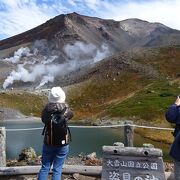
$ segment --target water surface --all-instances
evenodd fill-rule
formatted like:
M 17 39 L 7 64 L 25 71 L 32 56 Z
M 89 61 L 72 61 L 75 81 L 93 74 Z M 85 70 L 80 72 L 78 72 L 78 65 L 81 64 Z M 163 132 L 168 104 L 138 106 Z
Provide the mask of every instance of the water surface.
M 70 128 L 72 137 L 72 141 L 70 145 L 70 151 L 69 156 L 75 156 L 81 153 L 88 154 L 96 151 L 98 157 L 102 157 L 102 145 L 113 145 L 114 142 L 123 142 L 123 128 L 74 128 Z M 20 153 L 22 149 L 30 147 L 34 148 L 37 154 L 40 155 L 41 154 L 42 142 L 43 142 L 42 129 L 38 130 L 22 131 L 16 130 L 18 131 L 9 131 L 9 129 L 21 129 L 43 127 L 43 125 L 41 122 L 23 121 L 25 122 L 19 121 L 9 121 L 5 122 L 0 122 L 0 126 L 5 126 L 7 130 L 6 135 L 7 135 L 6 152 L 7 159 L 13 159 L 17 158 Z M 149 143 L 153 144 L 157 148 L 163 149 L 164 159 L 169 160 L 169 154 L 168 156 L 169 149 L 169 145 L 163 143 L 157 142 L 144 138 L 139 135 L 135 134 L 134 139 L 134 146 L 140 147 L 144 143 Z

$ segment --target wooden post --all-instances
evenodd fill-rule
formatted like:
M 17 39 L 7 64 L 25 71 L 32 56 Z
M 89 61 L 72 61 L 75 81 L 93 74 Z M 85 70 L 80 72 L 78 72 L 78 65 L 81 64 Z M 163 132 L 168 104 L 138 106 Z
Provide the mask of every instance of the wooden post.
M 65 174 L 70 174 L 79 173 L 84 175 L 97 176 L 101 176 L 102 168 L 102 166 L 93 166 L 75 165 L 63 165 L 62 173 Z M 0 173 L 0 179 L 3 179 L 1 176 L 8 176 L 19 175 L 23 175 L 38 174 L 39 170 L 40 170 L 41 166 L 16 166 L 14 167 L 0 167 Z M 50 170 L 50 173 L 52 173 L 52 170 Z
M 134 123 L 131 121 L 125 121 L 124 126 L 125 124 L 124 129 L 124 143 L 125 147 L 133 147 L 134 135 L 134 130 L 133 126 L 130 125 Z
M 6 165 L 6 132 L 5 127 L 0 127 L 0 167 L 5 167 Z
M 14 177 L 14 178 L 18 179 L 18 176 L 25 175 L 37 175 L 39 171 L 40 167 L 41 166 L 18 166 L 14 167 L 0 167 L 0 179 L 2 179 L 9 176 L 13 179 L 13 175 Z M 75 165 L 64 165 L 62 170 L 63 174 L 70 174 L 79 173 L 83 175 L 92 176 L 101 176 L 102 170 L 102 166 L 93 166 Z M 165 172 L 166 178 L 168 180 L 174 180 L 174 173 L 170 172 Z

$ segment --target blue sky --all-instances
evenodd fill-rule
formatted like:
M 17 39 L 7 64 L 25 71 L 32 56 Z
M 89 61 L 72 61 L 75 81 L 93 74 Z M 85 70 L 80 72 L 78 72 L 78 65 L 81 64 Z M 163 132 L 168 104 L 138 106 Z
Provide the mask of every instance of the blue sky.
M 180 30 L 180 23 L 179 19 L 180 15 L 180 0 L 0 0 L 0 40 L 4 39 L 23 32 L 33 28 L 60 14 L 65 14 L 73 12 L 89 16 L 95 16 L 101 18 L 118 20 L 118 21 L 130 18 L 137 18 L 151 22 L 159 22 L 172 28 Z

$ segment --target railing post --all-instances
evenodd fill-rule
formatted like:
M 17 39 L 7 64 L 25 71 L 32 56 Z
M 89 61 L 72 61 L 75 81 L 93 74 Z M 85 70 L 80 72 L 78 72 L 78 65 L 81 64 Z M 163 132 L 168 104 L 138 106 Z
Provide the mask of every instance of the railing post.
M 133 123 L 132 121 L 125 121 L 124 124 L 124 143 L 125 147 L 133 147 L 134 135 L 134 130 L 133 126 L 130 126 L 134 124 Z
M 5 167 L 6 165 L 6 132 L 5 127 L 0 127 L 0 167 Z

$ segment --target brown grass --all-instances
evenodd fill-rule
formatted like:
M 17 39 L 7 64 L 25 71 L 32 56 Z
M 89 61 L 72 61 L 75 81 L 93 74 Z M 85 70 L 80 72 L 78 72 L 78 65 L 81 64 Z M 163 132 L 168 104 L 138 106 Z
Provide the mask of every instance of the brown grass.
M 29 115 L 40 116 L 40 114 L 42 110 L 44 103 L 45 105 L 45 100 L 46 98 L 42 96 L 37 95 L 23 91 L 11 91 L 7 92 L 1 92 L 0 95 L 0 107 L 9 108 L 17 109 L 18 110 L 22 113 L 26 115 Z

